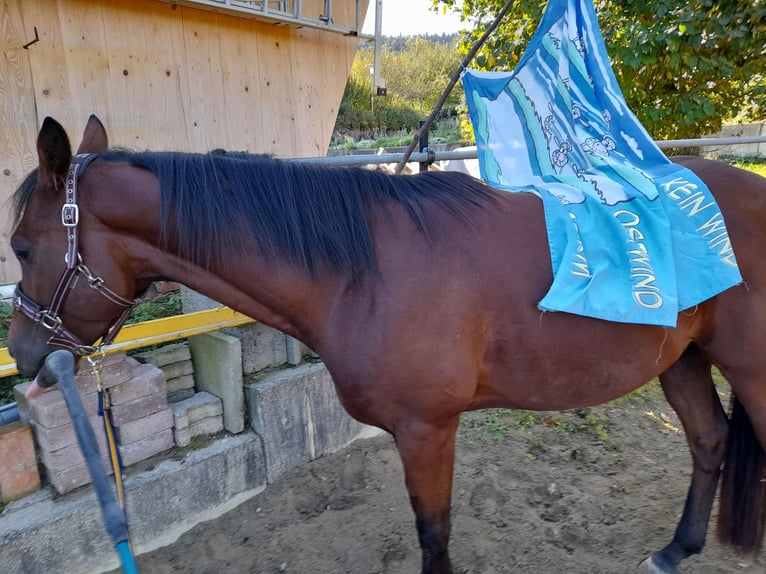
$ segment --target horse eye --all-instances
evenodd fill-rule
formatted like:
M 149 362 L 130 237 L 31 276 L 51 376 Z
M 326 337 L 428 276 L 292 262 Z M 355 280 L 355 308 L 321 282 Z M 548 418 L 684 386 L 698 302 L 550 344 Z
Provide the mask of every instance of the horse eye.
M 29 250 L 21 248 L 17 248 L 13 247 L 13 252 L 16 257 L 19 261 L 23 261 L 28 258 L 29 252 Z

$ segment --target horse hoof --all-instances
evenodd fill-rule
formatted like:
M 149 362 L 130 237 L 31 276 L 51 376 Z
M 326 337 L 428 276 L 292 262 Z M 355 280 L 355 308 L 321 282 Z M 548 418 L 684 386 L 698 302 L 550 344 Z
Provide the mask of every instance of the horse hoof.
M 668 566 L 660 564 L 660 561 L 653 555 L 648 558 L 638 565 L 637 572 L 641 574 L 678 574 L 677 568 L 673 566 Z

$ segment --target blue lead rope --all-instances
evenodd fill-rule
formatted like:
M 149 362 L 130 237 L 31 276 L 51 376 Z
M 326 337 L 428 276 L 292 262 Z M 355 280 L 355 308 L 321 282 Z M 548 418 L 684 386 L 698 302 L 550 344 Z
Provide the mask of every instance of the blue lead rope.
M 95 435 L 87 416 L 74 379 L 74 357 L 69 351 L 59 350 L 49 354 L 44 367 L 58 383 L 74 425 L 79 445 L 87 464 L 94 488 L 101 508 L 102 518 L 105 528 L 116 548 L 124 574 L 138 574 L 138 568 L 130 546 L 128 527 L 124 507 L 124 499 L 122 495 L 123 507 L 118 503 L 109 483 L 108 477 L 100 456 Z

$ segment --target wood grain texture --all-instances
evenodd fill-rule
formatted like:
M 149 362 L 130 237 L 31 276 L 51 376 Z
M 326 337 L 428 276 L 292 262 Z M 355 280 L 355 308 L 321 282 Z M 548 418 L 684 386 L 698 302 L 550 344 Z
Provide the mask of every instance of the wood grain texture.
M 288 157 L 325 155 L 358 41 L 358 39 L 320 30 L 288 27 L 149 0 L 112 0 L 103 3 L 86 0 L 0 0 L 3 52 L 0 62 L 0 120 L 3 126 L 0 153 L 0 201 L 5 201 L 36 162 L 35 142 L 37 129 L 46 115 L 56 118 L 68 131 L 75 150 L 89 114 L 96 113 L 107 127 L 111 144 L 137 149 L 203 152 L 221 148 Z M 7 234 L 0 236 L 0 282 L 9 283 L 19 279 L 18 268 L 8 249 Z M 353 25 L 355 0 L 336 0 L 333 4 L 333 22 Z M 323 0 L 305 0 L 303 14 L 318 19 L 324 7 Z M 36 25 L 41 39 L 27 51 L 20 47 L 31 38 Z
M 16 281 L 20 274 L 18 263 L 11 253 L 9 246 L 10 227 L 8 201 L 12 193 L 21 182 L 26 172 L 35 167 L 37 158 L 35 148 L 36 126 L 35 101 L 32 84 L 29 54 L 22 46 L 34 37 L 33 26 L 25 27 L 21 7 L 22 0 L 6 0 L 1 3 L 0 28 L 0 123 L 2 130 L 0 157 L 0 204 L 5 215 L 0 222 L 0 283 L 6 284 Z

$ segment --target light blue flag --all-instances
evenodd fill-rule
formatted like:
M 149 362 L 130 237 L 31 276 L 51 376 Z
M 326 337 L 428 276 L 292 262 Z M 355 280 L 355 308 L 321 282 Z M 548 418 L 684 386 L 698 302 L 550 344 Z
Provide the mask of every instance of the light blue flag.
M 691 307 L 742 281 L 721 212 L 706 185 L 689 170 L 669 162 L 627 106 L 610 65 L 594 9 L 589 0 L 549 0 L 546 12 L 517 68 L 511 73 L 466 71 L 463 77 L 466 98 L 476 138 L 482 178 L 491 185 L 508 191 L 536 193 L 544 203 L 554 279 L 551 289 L 539 303 L 541 310 L 566 312 L 620 322 L 675 326 L 678 312 Z

